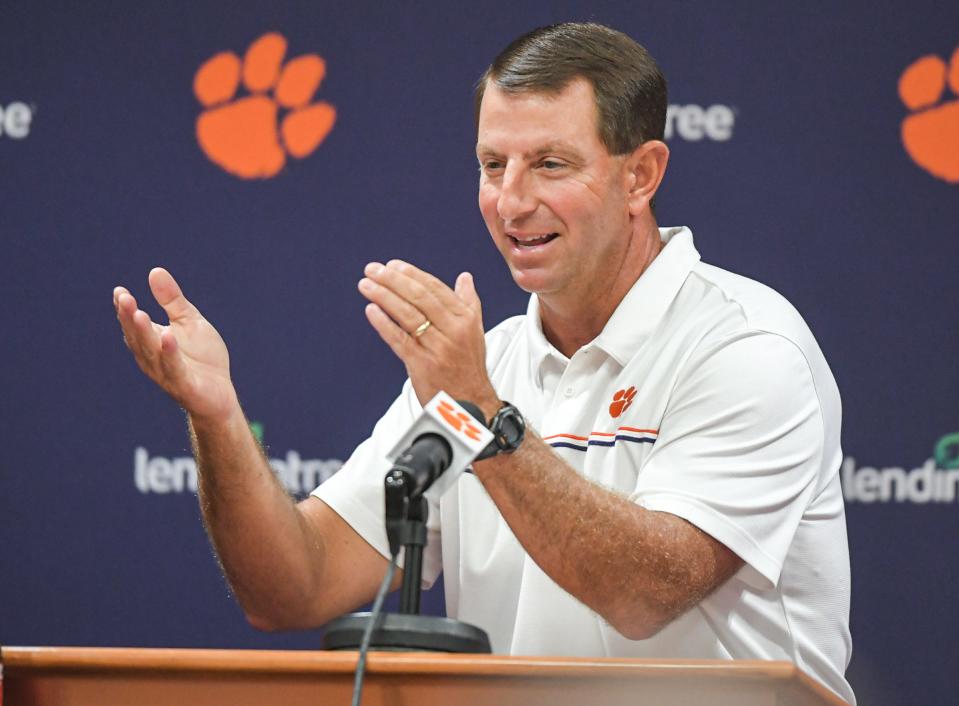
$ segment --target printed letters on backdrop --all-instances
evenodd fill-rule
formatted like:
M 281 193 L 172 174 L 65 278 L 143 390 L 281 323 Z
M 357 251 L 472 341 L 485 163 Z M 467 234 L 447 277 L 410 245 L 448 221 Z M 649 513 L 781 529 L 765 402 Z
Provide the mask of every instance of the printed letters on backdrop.
M 16 101 L 10 103 L 5 107 L 0 104 L 0 137 L 5 136 L 14 139 L 22 139 L 28 136 L 33 116 L 33 108 L 22 102 Z

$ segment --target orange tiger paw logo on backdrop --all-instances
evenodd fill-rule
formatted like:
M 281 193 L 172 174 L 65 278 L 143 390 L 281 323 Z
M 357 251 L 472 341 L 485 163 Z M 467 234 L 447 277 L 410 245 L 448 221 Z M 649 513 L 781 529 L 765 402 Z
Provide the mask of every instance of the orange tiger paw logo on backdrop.
M 930 55 L 918 59 L 905 69 L 899 80 L 898 89 L 901 100 L 913 113 L 904 119 L 901 132 L 903 144 L 907 152 L 915 163 L 933 176 L 951 183 L 959 183 L 959 48 L 957 48 L 948 65 L 940 56 Z
M 336 109 L 327 102 L 311 102 L 326 73 L 325 61 L 317 54 L 305 54 L 284 63 L 287 47 L 287 40 L 279 33 L 267 33 L 251 43 L 242 61 L 234 52 L 227 51 L 214 55 L 200 67 L 194 78 L 193 92 L 205 110 L 197 117 L 196 132 L 199 145 L 209 159 L 229 173 L 244 179 L 272 178 L 285 166 L 288 155 L 300 159 L 312 154 L 332 130 L 336 119 Z M 241 84 L 249 95 L 237 96 Z

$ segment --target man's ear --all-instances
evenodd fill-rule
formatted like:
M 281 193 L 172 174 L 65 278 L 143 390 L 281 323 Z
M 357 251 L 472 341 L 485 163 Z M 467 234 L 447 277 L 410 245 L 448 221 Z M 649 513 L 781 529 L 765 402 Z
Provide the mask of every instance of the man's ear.
M 664 142 L 657 140 L 650 140 L 643 143 L 627 157 L 626 166 L 629 189 L 627 198 L 628 206 L 631 215 L 636 216 L 648 207 L 660 185 L 665 173 L 669 156 L 669 149 Z

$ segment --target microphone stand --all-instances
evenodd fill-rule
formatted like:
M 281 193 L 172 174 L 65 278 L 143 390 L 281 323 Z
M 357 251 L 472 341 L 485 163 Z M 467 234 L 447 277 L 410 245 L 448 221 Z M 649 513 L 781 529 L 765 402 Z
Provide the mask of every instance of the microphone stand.
M 428 503 L 423 495 L 413 498 L 408 492 L 407 477 L 401 472 L 394 469 L 385 477 L 386 503 L 386 528 L 392 554 L 396 555 L 401 545 L 404 551 L 404 575 L 401 588 L 399 610 L 401 614 L 416 615 L 420 610 L 422 565 L 422 555 L 427 539 L 427 531 Z
M 372 634 L 370 649 L 393 651 L 423 651 L 485 653 L 491 653 L 489 638 L 485 631 L 475 626 L 447 617 L 420 615 L 422 567 L 422 552 L 427 540 L 428 503 L 422 492 L 414 493 L 412 477 L 402 469 L 394 468 L 385 476 L 385 524 L 391 552 L 394 558 L 402 547 L 404 554 L 404 572 L 400 598 L 400 613 L 387 613 L 380 616 Z M 372 615 L 367 612 L 347 615 L 330 622 L 323 640 L 323 648 L 333 650 L 357 650 L 360 646 L 364 632 Z

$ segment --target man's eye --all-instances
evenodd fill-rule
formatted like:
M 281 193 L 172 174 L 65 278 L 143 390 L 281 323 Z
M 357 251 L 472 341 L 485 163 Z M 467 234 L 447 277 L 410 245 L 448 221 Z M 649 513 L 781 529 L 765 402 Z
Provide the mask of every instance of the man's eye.
M 480 167 L 482 171 L 490 172 L 498 170 L 502 168 L 502 163 L 497 161 L 492 160 L 488 160 L 481 163 Z
M 547 170 L 556 170 L 561 168 L 565 166 L 564 164 L 558 161 L 552 160 L 545 160 L 540 163 L 542 167 Z

